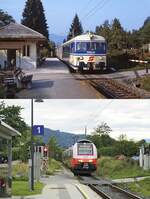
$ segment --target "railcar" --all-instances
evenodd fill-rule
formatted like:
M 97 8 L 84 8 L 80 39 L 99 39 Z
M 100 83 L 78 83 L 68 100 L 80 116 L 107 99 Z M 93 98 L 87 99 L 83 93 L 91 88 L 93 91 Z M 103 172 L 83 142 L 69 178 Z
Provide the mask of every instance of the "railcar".
M 107 51 L 107 47 L 105 38 L 101 36 L 87 33 L 89 34 L 84 34 L 76 37 L 68 41 L 57 48 L 57 56 L 62 60 L 68 63 L 74 70 L 82 72 L 82 71 L 87 70 L 91 71 L 98 70 L 105 70 L 107 66 L 107 55 L 106 57 Z
M 65 151 L 64 150 L 63 157 L 63 161 L 72 171 L 75 175 L 78 174 L 90 174 L 96 170 L 97 168 L 97 151 L 96 147 L 91 141 L 87 140 L 80 140 L 71 147 Z

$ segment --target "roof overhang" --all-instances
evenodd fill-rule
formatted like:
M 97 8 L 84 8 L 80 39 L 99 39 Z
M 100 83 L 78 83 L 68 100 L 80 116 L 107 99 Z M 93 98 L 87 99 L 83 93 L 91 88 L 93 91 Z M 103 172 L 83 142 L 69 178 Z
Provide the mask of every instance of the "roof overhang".
M 0 121 L 0 138 L 8 139 L 8 140 L 12 139 L 12 137 L 18 136 L 22 135 L 20 133 L 9 125 L 2 121 Z

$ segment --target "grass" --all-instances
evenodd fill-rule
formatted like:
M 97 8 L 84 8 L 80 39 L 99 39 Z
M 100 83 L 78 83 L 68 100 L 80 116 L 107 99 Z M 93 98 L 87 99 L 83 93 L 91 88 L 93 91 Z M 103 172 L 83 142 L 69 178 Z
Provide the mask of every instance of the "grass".
M 39 182 L 36 182 L 35 185 L 35 190 L 31 192 L 29 189 L 29 185 L 27 181 L 13 181 L 12 188 L 12 195 L 15 196 L 23 196 L 36 195 L 41 194 L 42 190 L 44 186 L 45 185 Z
M 13 165 L 13 169 L 12 174 L 14 180 L 18 180 L 27 181 L 28 179 L 28 164 L 26 163 L 19 163 L 15 165 Z
M 141 85 L 141 88 L 147 91 L 150 91 L 150 76 L 145 76 L 141 78 L 140 77 L 139 81 Z
M 136 65 L 138 66 L 131 67 L 127 67 L 119 70 L 119 72 L 132 71 L 137 70 L 141 70 L 145 69 L 146 71 L 146 66 L 144 65 Z M 148 65 L 148 69 L 150 69 L 150 65 Z
M 53 175 L 56 171 L 61 169 L 62 167 L 61 168 L 61 163 L 55 160 L 56 159 L 51 159 L 50 158 L 49 163 L 48 169 L 46 173 L 48 175 Z
M 124 178 L 135 177 L 150 176 L 150 171 L 145 171 L 139 167 L 137 163 L 134 161 L 129 159 L 123 160 L 116 160 L 115 158 L 107 157 L 102 157 L 102 158 L 98 160 L 98 168 L 96 172 L 97 174 L 98 175 L 105 178 L 116 179 Z
M 135 183 L 131 183 L 125 184 L 126 187 L 133 192 L 137 194 L 137 193 L 142 196 L 146 197 L 150 197 L 150 178 L 146 178 L 148 179 L 145 179 L 141 181 Z M 123 187 L 122 184 L 121 187 Z

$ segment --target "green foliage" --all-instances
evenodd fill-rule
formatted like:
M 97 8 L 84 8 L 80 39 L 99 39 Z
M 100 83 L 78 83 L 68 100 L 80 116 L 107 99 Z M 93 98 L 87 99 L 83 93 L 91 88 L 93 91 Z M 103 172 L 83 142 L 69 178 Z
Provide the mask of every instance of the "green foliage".
M 10 106 L 6 106 L 4 102 L 1 102 L 0 105 L 0 120 L 2 120 L 17 130 L 21 133 L 22 133 L 27 129 L 27 125 L 26 124 L 21 116 L 21 114 L 22 108 L 19 106 L 14 106 L 16 105 Z
M 5 90 L 3 86 L 1 84 L 0 87 L 0 95 L 1 99 L 5 98 Z
M 79 35 L 83 34 L 83 28 L 81 23 L 77 14 L 76 14 L 71 25 L 71 26 L 68 36 L 67 35 L 67 40 L 69 40 L 74 37 Z
M 92 134 L 91 136 L 88 136 L 88 140 L 89 139 L 96 145 L 98 152 L 98 156 L 109 156 L 124 155 L 128 157 L 131 157 L 138 154 L 139 152 L 139 147 L 146 141 L 142 140 L 136 143 L 132 140 L 128 140 L 126 136 L 127 135 L 120 135 L 119 139 L 117 140 L 114 139 L 109 136 L 109 134 L 112 130 L 111 129 L 106 123 L 101 123 L 103 124 L 99 125 L 98 126 Z
M 146 178 L 148 179 L 145 179 L 141 181 L 134 183 L 129 183 L 125 185 L 129 189 L 133 192 L 137 193 L 145 197 L 149 197 L 150 195 L 150 188 L 149 190 L 150 186 L 150 178 Z
M 150 91 L 150 76 L 143 76 L 145 77 L 141 77 L 139 80 L 142 90 L 143 89 L 147 91 Z
M 44 186 L 44 184 L 40 182 L 35 182 L 35 190 L 31 192 L 29 189 L 29 183 L 24 181 L 13 181 L 12 188 L 12 195 L 15 196 L 23 196 L 36 195 L 41 194 L 42 190 Z
M 25 163 L 18 162 L 17 164 L 13 165 L 12 174 L 14 180 L 19 181 L 28 181 L 28 165 L 29 164 Z
M 62 168 L 61 163 L 55 160 L 56 159 L 51 159 L 50 157 L 49 161 L 48 170 L 46 172 L 47 175 L 53 175 L 56 171 L 61 169 Z
M 63 150 L 58 146 L 57 141 L 55 137 L 51 137 L 53 138 L 50 138 L 48 143 L 49 151 L 49 157 L 52 158 L 56 159 L 57 160 L 61 160 L 62 158 L 62 152 Z
M 23 118 L 21 116 L 22 107 L 13 105 L 14 106 L 8 106 L 3 102 L 1 102 L 0 105 L 0 120 L 2 120 L 12 127 L 17 130 L 21 133 L 21 136 L 19 136 L 13 139 L 13 160 L 19 159 L 23 161 L 23 162 L 27 162 L 27 161 L 29 157 L 29 148 L 31 144 L 31 130 L 25 122 Z M 42 144 L 43 142 L 40 138 L 34 137 L 34 143 L 37 143 Z M 5 154 L 5 150 L 3 147 L 3 151 Z M 6 142 L 5 145 L 6 147 Z
M 26 3 L 24 11 L 22 15 L 23 15 L 23 18 L 21 22 L 24 25 L 42 34 L 49 40 L 49 35 L 47 22 L 44 11 L 43 5 L 41 1 L 42 0 L 27 0 Z
M 150 171 L 144 171 L 138 166 L 137 162 L 136 162 L 132 160 L 127 158 L 124 160 L 118 160 L 114 158 L 108 157 L 101 157 L 98 161 L 98 167 L 97 172 L 96 170 L 97 175 L 107 178 L 110 178 L 115 179 L 120 178 L 137 177 L 146 176 L 150 175 Z
M 12 22 L 16 22 L 15 21 L 12 16 L 11 16 L 6 12 L 4 12 L 1 8 L 0 11 L 0 27 L 5 26 L 3 25 L 7 25 Z

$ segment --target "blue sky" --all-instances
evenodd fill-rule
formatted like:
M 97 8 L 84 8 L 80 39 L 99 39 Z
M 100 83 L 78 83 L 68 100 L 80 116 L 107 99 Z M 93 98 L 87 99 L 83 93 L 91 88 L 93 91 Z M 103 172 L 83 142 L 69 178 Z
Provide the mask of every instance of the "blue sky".
M 119 18 L 125 29 L 129 30 L 136 29 L 143 25 L 144 20 L 150 15 L 150 0 L 120 0 L 52 0 L 54 1 L 47 0 L 43 0 L 43 4 L 45 9 L 46 15 L 50 29 L 50 33 L 61 35 L 66 35 L 71 23 L 75 13 L 78 13 L 83 25 L 84 30 L 95 30 L 96 25 L 103 23 L 105 19 L 109 19 L 110 21 L 115 17 Z M 20 22 L 25 3 L 25 0 L 0 0 L 0 8 L 6 11 L 10 14 L 15 18 L 17 22 Z M 93 9 L 93 12 L 90 11 Z

